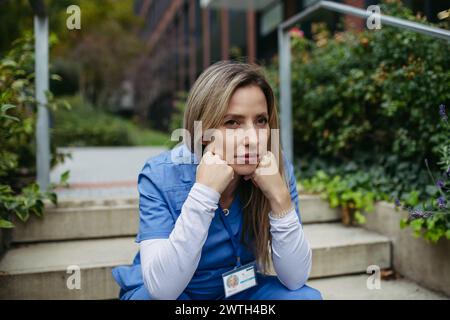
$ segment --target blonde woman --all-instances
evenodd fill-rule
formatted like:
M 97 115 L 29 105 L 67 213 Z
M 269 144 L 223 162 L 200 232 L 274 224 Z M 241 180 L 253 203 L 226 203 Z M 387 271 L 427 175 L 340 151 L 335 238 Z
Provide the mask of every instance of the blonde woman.
M 321 293 L 305 284 L 311 269 L 311 250 L 302 228 L 293 166 L 287 159 L 279 146 L 278 119 L 274 95 L 260 67 L 255 65 L 231 61 L 221 61 L 211 66 L 200 75 L 190 91 L 184 116 L 184 141 L 178 146 L 155 157 L 148 159 L 138 177 L 140 224 L 136 241 L 140 249 L 131 266 L 123 266 L 113 269 L 113 275 L 121 288 L 120 299 L 207 299 L 238 299 L 242 300 L 273 299 L 321 299 Z M 228 288 L 226 280 L 232 276 L 240 281 L 232 288 Z M 276 275 L 267 274 L 271 263 Z

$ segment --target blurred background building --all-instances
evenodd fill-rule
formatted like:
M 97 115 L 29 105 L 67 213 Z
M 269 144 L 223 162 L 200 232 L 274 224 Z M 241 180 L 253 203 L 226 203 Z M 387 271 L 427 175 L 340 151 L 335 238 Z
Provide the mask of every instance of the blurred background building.
M 243 59 L 249 62 L 266 63 L 277 54 L 277 25 L 281 22 L 305 9 L 316 1 L 312 0 L 259 0 L 251 1 L 229 0 L 135 0 L 135 12 L 144 19 L 145 23 L 141 31 L 141 37 L 145 40 L 150 52 L 148 57 L 142 61 L 141 71 L 135 92 L 136 110 L 141 118 L 150 118 L 155 114 L 159 115 L 157 121 L 147 120 L 159 130 L 168 130 L 168 124 L 159 119 L 166 119 L 173 108 L 175 93 L 179 91 L 188 91 L 201 72 L 216 61 L 227 59 Z M 408 0 L 404 2 L 416 12 L 422 12 L 431 21 L 437 21 L 437 13 L 449 7 L 447 1 L 417 0 Z M 345 17 L 343 25 L 339 23 L 339 16 L 328 12 L 317 13 L 321 21 L 325 21 L 330 29 L 360 30 L 364 29 L 364 20 L 352 17 Z M 363 8 L 378 2 L 374 0 L 341 0 L 340 2 Z M 310 37 L 310 23 L 302 26 L 305 36 Z

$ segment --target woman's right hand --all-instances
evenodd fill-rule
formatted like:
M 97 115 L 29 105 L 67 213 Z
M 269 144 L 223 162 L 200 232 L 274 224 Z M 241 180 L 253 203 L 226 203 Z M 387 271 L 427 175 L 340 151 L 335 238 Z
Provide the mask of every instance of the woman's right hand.
M 215 154 L 214 150 L 214 146 L 209 146 L 208 150 L 203 156 L 197 168 L 196 177 L 196 182 L 201 183 L 215 190 L 221 194 L 226 188 L 233 178 L 234 176 L 234 171 L 232 167 L 227 164 L 227 162 L 222 159 L 219 154 Z

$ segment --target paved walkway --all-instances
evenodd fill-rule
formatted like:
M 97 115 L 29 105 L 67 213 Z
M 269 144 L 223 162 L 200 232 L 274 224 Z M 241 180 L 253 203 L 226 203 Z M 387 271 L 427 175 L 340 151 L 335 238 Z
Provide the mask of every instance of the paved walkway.
M 429 290 L 406 278 L 402 278 L 389 280 L 381 280 L 379 288 L 368 289 L 367 282 L 369 275 L 364 274 L 362 275 L 350 275 L 310 280 L 307 284 L 322 292 L 323 298 L 327 300 L 448 300 L 449 298 L 439 293 Z
M 69 188 L 65 188 L 57 189 L 57 193 L 60 200 L 71 199 L 83 199 L 121 197 L 138 197 L 137 188 L 137 176 L 148 158 L 156 155 L 167 149 L 163 147 L 75 147 L 71 148 L 60 148 L 59 150 L 65 153 L 69 152 L 73 155 L 71 159 L 67 158 L 64 164 L 60 164 L 51 171 L 51 182 L 58 183 L 61 175 L 65 170 L 70 170 Z

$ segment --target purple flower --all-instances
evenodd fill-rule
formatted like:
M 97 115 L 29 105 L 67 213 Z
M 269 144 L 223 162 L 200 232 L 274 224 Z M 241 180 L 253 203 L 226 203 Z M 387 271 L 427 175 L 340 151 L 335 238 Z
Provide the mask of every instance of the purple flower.
M 423 213 L 423 217 L 426 218 L 428 218 L 432 216 L 432 212 L 426 211 Z
M 442 196 L 437 199 L 438 203 L 438 207 L 441 209 L 446 208 L 446 201 L 444 197 Z
M 444 182 L 442 180 L 438 180 L 436 184 L 438 188 L 442 189 L 444 186 Z
M 432 213 L 428 211 L 424 211 L 417 209 L 410 209 L 409 211 L 410 217 L 411 219 L 426 218 L 430 217 L 432 214 Z
M 415 209 L 411 209 L 410 212 L 410 217 L 414 219 L 419 218 L 421 218 L 423 216 L 423 212 L 421 210 Z
M 442 103 L 439 107 L 439 113 L 441 117 L 443 120 L 447 120 L 448 118 L 446 112 L 444 103 L 443 105 Z
M 401 203 L 399 199 L 397 197 L 395 200 L 395 206 L 397 207 L 401 206 Z

